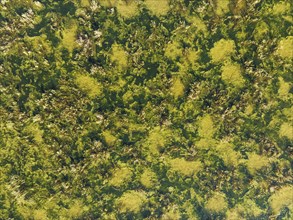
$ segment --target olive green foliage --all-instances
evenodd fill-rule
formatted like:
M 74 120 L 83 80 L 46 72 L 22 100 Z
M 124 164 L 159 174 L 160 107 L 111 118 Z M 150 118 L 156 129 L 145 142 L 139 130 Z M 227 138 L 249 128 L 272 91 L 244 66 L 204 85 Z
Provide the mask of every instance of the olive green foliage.
M 113 44 L 111 52 L 110 59 L 119 69 L 122 69 L 126 67 L 127 65 L 127 55 L 125 51 L 123 50 L 122 46 L 117 44 Z
M 109 181 L 109 185 L 111 186 L 118 187 L 122 186 L 124 184 L 128 183 L 131 179 L 132 175 L 132 171 L 125 165 L 119 165 L 122 167 L 113 170 L 112 175 Z
M 206 115 L 201 118 L 200 119 L 198 123 L 199 123 L 198 133 L 200 137 L 208 138 L 212 138 L 214 135 L 216 131 L 215 126 L 213 122 L 213 120 L 211 116 L 210 115 Z
M 184 89 L 185 89 L 184 85 L 180 79 L 176 78 L 176 80 L 175 78 L 172 84 L 171 91 L 171 92 L 175 98 L 177 98 L 183 95 L 184 95 Z
M 276 215 L 280 214 L 281 210 L 287 207 L 292 213 L 293 209 L 293 199 L 292 201 L 293 193 L 293 187 L 291 186 L 284 186 L 275 192 L 269 199 L 269 203 L 273 213 Z
M 269 159 L 267 158 L 254 153 L 251 153 L 248 158 L 247 165 L 248 170 L 253 174 L 262 169 L 269 166 Z
M 170 9 L 169 2 L 169 0 L 160 0 L 160 2 L 159 2 L 156 0 L 145 0 L 144 3 L 149 11 L 155 15 L 158 16 L 166 15 Z
M 230 40 L 222 39 L 216 42 L 215 42 L 213 47 L 210 51 L 210 55 L 212 59 L 212 61 L 216 63 L 226 61 L 224 60 L 229 60 L 229 59 L 235 52 L 235 44 L 233 40 Z
M 157 183 L 158 185 L 158 179 L 156 173 L 149 169 L 145 169 L 140 178 L 140 181 L 141 183 L 144 187 L 152 189 L 150 188 L 154 187 Z
M 233 145 L 230 143 L 226 141 L 221 141 L 221 142 L 217 144 L 216 150 L 218 155 L 222 158 L 225 165 L 228 166 L 236 167 L 239 165 L 241 157 L 241 154 L 233 149 Z
M 248 219 L 256 219 L 261 218 L 264 212 L 253 200 L 249 199 L 245 199 L 243 203 L 239 204 L 235 207 L 227 212 L 227 219 L 229 220 Z
M 293 36 L 288 36 L 288 37 L 281 39 L 279 42 L 276 52 L 281 58 L 286 59 L 292 59 L 293 57 Z
M 174 159 L 170 159 L 169 162 L 171 170 L 171 171 L 176 172 L 177 172 L 181 175 L 186 176 L 192 176 L 197 173 L 201 170 L 202 166 L 201 162 L 197 161 L 186 161 L 185 159 L 181 158 L 176 158 Z
M 70 20 L 63 31 L 62 32 L 62 44 L 65 48 L 69 50 L 69 52 L 72 52 L 75 47 L 76 43 L 76 36 L 77 28 L 78 28 L 76 23 L 75 22 Z
M 279 133 L 280 136 L 282 137 L 286 137 L 292 140 L 293 140 L 293 128 L 292 123 L 283 123 L 280 128 Z
M 94 98 L 97 96 L 101 95 L 101 91 L 102 91 L 100 83 L 99 83 L 93 78 L 87 75 L 83 75 L 79 74 L 78 76 L 77 74 L 75 81 L 77 85 L 80 89 L 82 91 L 87 94 L 90 98 Z
M 182 49 L 180 43 L 176 41 L 170 43 L 168 43 L 166 48 L 165 51 L 165 56 L 171 59 L 175 59 L 181 56 L 182 56 Z
M 226 63 L 223 67 L 222 65 L 222 80 L 224 80 L 227 84 L 231 84 L 234 86 L 239 87 L 243 86 L 244 82 L 244 80 L 241 74 L 241 69 L 239 64 L 230 63 Z
M 216 8 L 215 13 L 220 16 L 221 16 L 227 13 L 228 11 L 229 13 L 229 6 L 230 0 L 219 0 L 215 1 L 216 3 Z
M 150 131 L 149 134 L 148 139 L 147 137 L 146 143 L 148 151 L 152 154 L 157 155 L 165 148 L 168 143 L 172 135 L 169 129 L 165 128 L 156 127 Z
M 119 211 L 123 213 L 124 212 L 131 212 L 138 213 L 141 209 L 145 202 L 146 204 L 147 200 L 146 195 L 144 192 L 140 191 L 128 191 L 124 193 L 123 194 L 120 198 L 117 199 L 116 204 Z
M 292 200 L 293 92 L 292 82 L 293 52 L 292 3 L 288 0 L 62 0 L 0 0 L 0 219 L 28 219 L 51 220 L 96 219 L 107 220 L 142 219 L 195 220 L 200 219 L 235 220 L 293 219 Z
M 139 12 L 138 6 L 136 1 L 132 0 L 131 1 L 127 1 L 119 0 L 117 4 L 116 5 L 118 13 L 123 17 L 128 18 L 130 18 L 138 14 Z
M 222 193 L 215 193 L 213 196 L 208 199 L 205 205 L 205 207 L 209 212 L 214 213 L 225 213 L 228 207 L 228 204 L 226 200 L 226 196 Z

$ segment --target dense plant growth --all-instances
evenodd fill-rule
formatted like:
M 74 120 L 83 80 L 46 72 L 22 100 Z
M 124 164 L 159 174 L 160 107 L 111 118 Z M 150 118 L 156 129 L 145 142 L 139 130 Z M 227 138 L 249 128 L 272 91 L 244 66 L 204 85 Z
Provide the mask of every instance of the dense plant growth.
M 0 0 L 0 219 L 173 219 L 293 219 L 292 159 L 293 127 L 292 87 L 293 51 L 292 7 L 289 0 L 59 0 Z

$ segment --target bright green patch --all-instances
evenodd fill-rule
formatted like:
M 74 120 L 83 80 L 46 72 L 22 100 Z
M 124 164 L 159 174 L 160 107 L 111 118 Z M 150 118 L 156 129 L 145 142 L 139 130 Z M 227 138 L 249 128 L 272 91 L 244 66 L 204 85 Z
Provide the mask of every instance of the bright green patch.
M 33 123 L 33 124 L 28 125 L 24 130 L 25 133 L 32 137 L 34 141 L 38 144 L 41 144 L 43 141 L 43 137 L 44 131 L 40 129 L 40 127 L 36 124 Z
M 187 18 L 188 22 L 190 22 L 193 27 L 196 27 L 199 32 L 207 33 L 207 27 L 203 20 L 199 17 L 197 16 L 191 16 Z
M 176 172 L 184 176 L 192 176 L 196 174 L 202 169 L 202 165 L 200 161 L 186 161 L 185 159 L 181 158 L 178 158 L 174 159 L 170 159 L 168 162 L 170 166 L 171 170 L 171 171 Z
M 250 173 L 254 174 L 261 170 L 262 169 L 269 166 L 270 165 L 270 161 L 269 160 L 266 156 L 262 156 L 254 153 L 250 153 L 252 154 L 249 154 L 247 163 L 247 167 Z
M 215 193 L 212 197 L 208 199 L 206 205 L 205 203 L 205 208 L 211 213 L 225 213 L 228 207 L 227 199 L 226 198 L 225 194 L 221 193 Z
M 262 21 L 261 21 L 259 22 L 258 22 L 254 31 L 254 37 L 257 41 L 262 39 L 267 35 L 269 31 L 269 27 L 266 22 Z
M 223 81 L 236 87 L 240 87 L 243 86 L 245 81 L 244 80 L 241 74 L 241 68 L 239 64 L 233 63 L 226 63 L 222 68 L 222 74 L 221 76 Z
M 222 16 L 227 13 L 229 12 L 229 8 L 230 0 L 217 0 L 216 3 L 216 11 L 215 11 L 218 16 Z
M 284 81 L 285 80 L 281 77 L 279 77 L 279 88 L 278 93 L 280 98 L 284 100 L 288 99 L 290 95 L 289 93 L 290 89 L 290 84 Z
M 120 15 L 125 18 L 130 18 L 138 14 L 139 12 L 138 6 L 137 2 L 133 0 L 129 1 L 125 1 L 119 0 L 117 4 L 116 5 L 117 10 Z
M 121 168 L 114 169 L 112 173 L 112 176 L 109 181 L 109 185 L 112 186 L 117 187 L 121 187 L 121 186 L 126 184 L 131 181 L 132 176 L 133 174 L 131 170 L 131 169 L 128 168 L 127 165 L 122 164 L 121 167 Z
M 290 11 L 290 4 L 289 2 L 281 1 L 279 2 L 278 2 L 273 5 L 272 14 L 275 15 L 281 15 L 287 13 L 291 12 Z
M 112 46 L 110 58 L 111 62 L 115 64 L 119 70 L 121 70 L 127 67 L 128 61 L 128 55 L 125 51 L 122 46 L 117 44 L 113 44 Z
M 149 169 L 145 169 L 142 175 L 141 176 L 140 181 L 144 187 L 149 188 L 151 188 L 155 186 L 158 182 L 157 175 L 153 171 Z
M 283 123 L 280 128 L 279 133 L 280 137 L 286 137 L 291 140 L 293 140 L 293 127 L 291 123 Z M 292 112 L 291 113 L 292 115 Z
M 150 130 L 149 136 L 146 142 L 146 144 L 150 153 L 156 155 L 158 155 L 159 154 L 161 150 L 163 150 L 168 143 L 168 141 L 171 137 L 172 136 L 171 132 L 167 129 L 162 128 L 158 127 L 155 127 L 151 132 Z
M 102 134 L 105 141 L 108 146 L 113 146 L 117 140 L 117 138 L 108 130 L 105 131 L 104 130 Z
M 178 78 L 176 78 L 173 82 L 173 84 L 171 88 L 171 92 L 175 98 L 177 98 L 184 95 L 185 87 L 181 80 Z
M 169 0 L 160 0 L 159 2 L 156 0 L 145 0 L 144 2 L 146 6 L 154 15 L 158 16 L 162 16 L 167 14 L 170 9 L 169 2 Z
M 273 214 L 277 215 L 281 212 L 283 208 L 288 207 L 291 212 L 293 211 L 293 187 L 291 186 L 284 186 L 274 193 L 269 199 L 269 203 L 272 210 Z
M 77 45 L 76 40 L 76 36 L 78 27 L 75 21 L 71 21 L 65 26 L 67 26 L 62 32 L 62 45 L 70 52 L 72 52 L 76 46 Z
M 141 191 L 136 191 L 132 190 L 130 191 L 124 192 L 122 196 L 118 199 L 116 200 L 116 204 L 120 212 L 125 213 L 129 212 L 138 213 L 141 209 L 144 204 L 147 200 L 146 194 L 145 193 Z
M 80 3 L 82 7 L 89 7 L 90 5 L 90 0 L 81 0 L 81 2 Z
M 253 200 L 249 199 L 245 199 L 243 203 L 239 204 L 237 204 L 234 208 L 227 211 L 227 220 L 231 220 L 248 219 L 259 219 L 264 212 Z
M 42 209 L 36 209 L 38 210 L 34 210 L 33 213 L 33 219 L 36 220 L 42 220 L 47 219 L 47 214 L 46 210 Z
M 108 7 L 114 7 L 116 4 L 117 0 L 98 0 L 98 1 L 101 6 Z
M 182 51 L 181 44 L 180 46 L 179 42 L 175 41 L 171 43 L 168 43 L 166 48 L 165 51 L 165 56 L 173 60 L 178 58 L 181 57 L 183 52 Z
M 172 207 L 172 208 L 162 215 L 162 216 L 161 220 L 180 220 L 181 216 L 181 214 L 178 208 L 174 207 Z
M 217 146 L 217 148 L 216 148 L 218 153 L 223 160 L 226 166 L 230 166 L 237 167 L 239 163 L 239 161 L 241 157 L 240 153 L 237 152 L 233 150 L 233 145 L 225 141 L 221 141 Z
M 85 93 L 90 97 L 88 98 L 94 98 L 100 95 L 101 95 L 102 89 L 102 88 L 99 82 L 98 82 L 93 78 L 87 75 L 83 74 L 78 74 L 77 76 L 76 74 L 75 82 L 79 89 Z
M 287 38 L 283 38 L 279 43 L 276 51 L 277 55 L 284 59 L 289 59 L 289 60 L 293 58 L 293 36 L 288 36 Z
M 217 63 L 222 62 L 226 60 L 229 60 L 230 56 L 234 54 L 235 52 L 235 44 L 233 40 L 229 40 L 221 39 L 222 40 L 218 41 L 214 44 L 214 46 L 210 51 L 210 55 L 212 59 L 213 62 Z
M 199 136 L 205 138 L 212 138 L 214 135 L 216 131 L 216 129 L 214 125 L 213 120 L 211 116 L 207 114 L 200 118 L 200 120 L 198 122 L 198 127 L 199 125 L 198 132 Z

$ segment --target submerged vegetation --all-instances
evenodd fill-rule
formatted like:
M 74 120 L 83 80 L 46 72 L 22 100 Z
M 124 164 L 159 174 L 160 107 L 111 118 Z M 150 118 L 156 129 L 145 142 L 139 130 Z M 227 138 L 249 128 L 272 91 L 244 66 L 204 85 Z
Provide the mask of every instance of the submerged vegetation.
M 0 219 L 33 219 L 38 220 L 57 219 L 150 219 L 174 220 L 221 219 L 235 220 L 244 219 L 293 219 L 292 157 L 293 129 L 292 85 L 293 53 L 292 5 L 289 0 L 40 0 L 0 0 Z

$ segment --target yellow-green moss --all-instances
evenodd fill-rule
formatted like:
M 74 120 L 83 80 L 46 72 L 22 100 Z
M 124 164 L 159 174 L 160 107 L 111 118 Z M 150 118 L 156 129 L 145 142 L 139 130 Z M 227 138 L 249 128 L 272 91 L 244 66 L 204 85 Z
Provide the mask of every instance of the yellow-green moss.
M 201 150 L 206 149 L 215 148 L 217 144 L 216 140 L 215 140 L 211 138 L 201 138 L 200 140 L 196 142 L 196 147 L 199 149 L 203 149 Z
M 118 0 L 98 0 L 99 4 L 104 7 L 114 7 L 117 1 Z
M 289 121 L 293 121 L 293 113 L 292 115 L 293 110 L 293 106 L 289 107 L 291 108 L 284 108 L 282 111 L 283 113 Z
M 230 0 L 217 0 L 216 3 L 216 9 L 215 11 L 218 16 L 222 16 L 227 13 L 229 12 L 229 8 Z
M 283 123 L 280 128 L 279 133 L 280 137 L 286 137 L 291 140 L 293 140 L 293 127 L 291 123 L 286 123 L 288 122 L 284 123 Z M 292 112 L 291 113 L 292 115 Z
M 90 0 L 81 0 L 81 2 L 80 3 L 82 7 L 89 7 L 90 5 Z
M 49 40 L 48 40 L 46 35 L 43 34 L 39 36 L 29 37 L 25 37 L 24 39 L 30 42 L 35 50 L 37 51 L 41 51 L 47 54 L 52 52 L 52 46 Z
M 235 15 L 239 15 L 246 11 L 247 9 L 248 4 L 246 3 L 248 3 L 247 0 L 236 0 L 238 1 L 234 1 L 234 4 L 231 5 L 233 6 L 232 10 Z M 232 4 L 233 2 L 233 1 L 231 2 Z
M 70 52 L 72 52 L 76 45 L 76 36 L 78 27 L 76 22 L 74 21 L 70 21 L 66 24 L 66 28 L 62 31 L 62 45 Z
M 117 44 L 113 44 L 112 46 L 110 58 L 111 62 L 112 62 L 116 65 L 119 70 L 121 70 L 127 67 L 128 61 L 128 55 L 124 50 L 122 46 Z
M 183 158 L 176 158 L 174 159 L 170 159 L 168 162 L 172 171 L 177 172 L 182 175 L 185 176 L 192 176 L 197 173 L 202 169 L 202 165 L 200 161 L 187 161 Z
M 169 2 L 169 0 L 159 0 L 161 1 L 155 0 L 145 0 L 144 2 L 146 6 L 154 15 L 158 16 L 162 16 L 167 14 L 170 9 Z
M 276 3 L 275 3 L 273 7 L 273 9 L 271 13 L 274 15 L 279 15 L 287 13 L 290 13 L 290 4 L 289 2 L 281 1 Z
M 289 59 L 289 60 L 293 58 L 293 36 L 289 36 L 285 38 L 283 38 L 279 43 L 276 52 L 281 58 L 285 59 Z
M 37 124 L 33 123 L 29 125 L 24 129 L 24 132 L 28 135 L 33 138 L 33 139 L 37 144 L 41 144 L 43 141 L 43 133 L 44 133 Z
M 246 106 L 245 110 L 245 114 L 247 115 L 251 115 L 253 113 L 254 109 L 253 105 L 252 104 L 248 104 L 250 105 Z
M 225 141 L 221 141 L 217 146 L 217 148 L 216 148 L 218 153 L 223 160 L 226 166 L 232 166 L 237 167 L 238 163 L 239 165 L 239 159 L 240 161 L 241 154 L 232 149 L 234 148 L 233 147 L 232 144 L 229 143 Z
M 213 121 L 211 116 L 207 114 L 208 115 L 204 115 L 206 116 L 201 117 L 198 123 L 199 128 L 198 129 L 198 133 L 200 137 L 208 138 L 212 138 L 214 135 L 216 131 Z
M 140 181 L 143 186 L 147 188 L 151 188 L 155 186 L 158 182 L 157 175 L 153 171 L 149 169 L 145 169 L 142 175 L 141 176 Z
M 189 16 L 191 17 L 187 17 L 188 22 L 190 22 L 192 26 L 197 28 L 197 31 L 205 33 L 207 33 L 207 27 L 203 20 L 200 17 L 196 16 Z
M 227 199 L 226 198 L 225 194 L 221 193 L 215 193 L 213 196 L 208 199 L 205 205 L 205 209 L 206 209 L 211 213 L 225 213 L 228 207 Z
M 140 211 L 144 204 L 147 200 L 146 194 L 145 193 L 141 191 L 136 191 L 132 190 L 124 193 L 123 194 L 120 198 L 116 200 L 116 205 L 118 209 L 121 213 L 125 213 L 130 212 L 136 213 L 140 212 Z
M 264 168 L 269 166 L 270 162 L 268 158 L 266 156 L 262 156 L 254 153 L 250 153 L 252 154 L 249 154 L 247 163 L 247 167 L 250 173 L 254 174 L 258 171 Z
M 171 89 L 171 92 L 175 98 L 177 98 L 184 95 L 185 87 L 181 80 L 178 78 L 176 78 L 173 82 Z
M 170 130 L 162 128 L 162 129 L 158 126 L 159 127 L 155 127 L 151 132 L 150 130 L 149 136 L 146 142 L 146 143 L 151 154 L 158 155 L 160 151 L 160 150 L 164 149 L 165 146 L 168 142 L 168 140 L 172 135 L 170 131 Z
M 188 218 L 188 220 L 200 220 L 199 216 L 198 216 L 196 208 L 195 208 L 193 203 L 189 200 L 190 201 L 186 201 L 182 206 L 182 207 L 184 210 Z
M 255 29 L 253 33 L 255 40 L 259 41 L 259 40 L 263 39 L 265 35 L 267 35 L 269 31 L 269 26 L 263 21 L 259 21 L 261 22 L 258 22 Z
M 182 56 L 182 50 L 181 45 L 176 41 L 171 42 L 173 43 L 168 43 L 166 48 L 165 51 L 165 56 L 173 60 L 175 60 L 177 58 Z
M 101 88 L 102 88 L 100 84 L 93 78 L 87 75 L 81 74 L 77 74 L 75 80 L 76 85 L 78 86 L 80 90 L 87 94 L 90 98 L 94 98 L 100 95 L 101 95 Z
M 113 170 L 112 175 L 109 181 L 109 184 L 110 186 L 119 187 L 130 182 L 132 178 L 132 174 L 133 174 L 130 168 L 127 167 L 127 165 L 122 164 L 120 168 L 117 168 Z
M 222 39 L 220 40 L 214 44 L 214 46 L 210 51 L 210 55 L 212 59 L 212 61 L 216 63 L 225 61 L 226 60 L 230 58 L 230 56 L 234 54 L 235 52 L 235 44 L 233 40 L 228 40 Z
M 260 216 L 265 212 L 261 209 L 260 209 L 254 201 L 250 199 L 245 199 L 243 203 L 239 204 L 237 204 L 234 208 L 227 211 L 227 220 L 231 220 L 248 219 L 252 219 L 250 218 L 256 219 L 260 218 Z
M 36 220 L 45 220 L 49 218 L 47 218 L 47 214 L 46 210 L 42 209 L 36 209 L 38 210 L 34 210 L 33 213 L 33 219 Z
M 284 81 L 282 77 L 279 77 L 279 87 L 278 94 L 280 98 L 284 100 L 288 99 L 290 94 L 289 93 L 290 89 L 290 85 L 289 83 Z
M 181 218 L 181 214 L 178 208 L 175 207 L 169 210 L 165 213 L 162 216 L 161 220 L 179 220 Z
M 273 213 L 274 214 L 276 215 L 280 213 L 283 208 L 288 207 L 291 212 L 293 211 L 293 187 L 291 186 L 284 186 L 274 193 L 269 199 L 269 203 Z
M 191 49 L 187 51 L 186 55 L 187 59 L 189 62 L 190 63 L 194 66 L 196 65 L 200 57 L 200 55 L 199 51 L 196 51 Z
M 222 68 L 222 74 L 221 76 L 223 81 L 236 87 L 240 87 L 244 85 L 244 80 L 241 74 L 241 68 L 239 64 L 235 63 L 225 63 L 224 67 L 223 65 Z
M 137 1 L 131 0 L 132 1 L 128 1 L 118 0 L 117 5 L 116 3 L 117 10 L 120 15 L 125 18 L 130 18 L 138 14 L 139 12 Z
M 75 219 L 81 217 L 84 212 L 88 209 L 81 201 L 75 201 L 70 207 L 68 210 L 67 215 L 71 219 Z
M 117 138 L 108 130 L 105 131 L 104 130 L 102 134 L 105 141 L 108 146 L 113 146 L 117 140 Z

